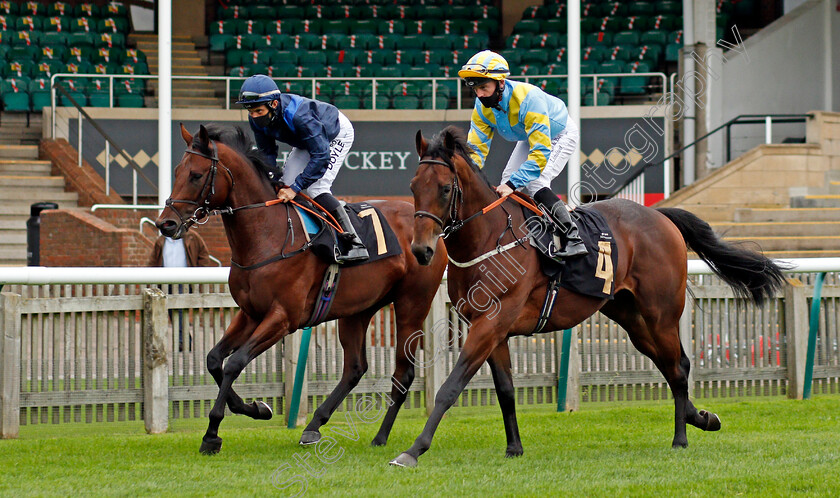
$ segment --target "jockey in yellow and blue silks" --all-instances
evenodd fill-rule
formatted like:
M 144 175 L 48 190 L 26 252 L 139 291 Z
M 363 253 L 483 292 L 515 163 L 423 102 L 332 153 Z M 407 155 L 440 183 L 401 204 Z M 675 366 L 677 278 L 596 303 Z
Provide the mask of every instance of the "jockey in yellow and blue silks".
M 495 190 L 502 196 L 508 195 L 515 190 L 524 189 L 540 204 L 544 206 L 566 240 L 564 248 L 555 251 L 557 256 L 569 257 L 587 254 L 586 249 L 563 201 L 551 191 L 550 184 L 562 171 L 579 142 L 579 131 L 562 100 L 544 92 L 539 88 L 527 83 L 508 80 L 510 68 L 503 56 L 488 50 L 475 54 L 461 69 L 458 74 L 477 95 L 467 142 L 472 150 L 471 158 L 480 168 L 484 165 L 493 137 L 497 133 L 505 139 L 517 143 L 504 170 L 501 184 Z
M 347 245 L 338 244 L 341 253 L 335 258 L 339 263 L 369 259 L 368 252 L 356 233 L 343 206 L 332 196 L 331 187 L 354 141 L 354 129 L 348 118 L 331 104 L 296 95 L 282 93 L 274 81 L 266 75 L 253 75 L 244 82 L 237 102 L 248 110 L 250 124 L 257 146 L 266 157 L 271 168 L 275 169 L 278 150 L 277 141 L 291 145 L 292 149 L 284 164 L 282 179 L 285 185 L 278 193 L 278 199 L 284 202 L 292 200 L 299 192 L 304 191 L 336 218 L 344 232 L 340 235 Z

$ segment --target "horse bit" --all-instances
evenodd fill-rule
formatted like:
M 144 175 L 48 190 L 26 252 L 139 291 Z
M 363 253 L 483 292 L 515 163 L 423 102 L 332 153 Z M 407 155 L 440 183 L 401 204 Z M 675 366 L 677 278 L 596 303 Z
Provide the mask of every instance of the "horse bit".
M 414 213 L 415 218 L 420 217 L 425 217 L 430 219 L 436 223 L 441 227 L 442 231 L 441 237 L 445 239 L 455 232 L 460 229 L 469 218 L 465 221 L 461 221 L 457 219 L 458 213 L 458 206 L 461 202 L 462 192 L 458 182 L 458 176 L 454 173 L 451 188 L 451 192 L 449 205 L 448 209 L 449 213 L 449 222 L 445 223 L 441 218 L 425 210 L 419 210 Z M 418 164 L 435 164 L 445 166 L 451 170 L 452 166 L 448 163 L 440 160 L 427 159 L 425 160 L 420 160 Z

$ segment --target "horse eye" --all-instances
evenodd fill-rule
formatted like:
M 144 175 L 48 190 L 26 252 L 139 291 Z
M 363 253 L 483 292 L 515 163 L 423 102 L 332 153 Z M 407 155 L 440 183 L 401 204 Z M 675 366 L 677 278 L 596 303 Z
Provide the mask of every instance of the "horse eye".
M 203 175 L 202 173 L 195 172 L 191 172 L 189 177 L 191 181 L 196 181 L 200 179 Z
M 444 185 L 441 190 L 444 195 L 448 195 L 451 191 L 451 185 Z

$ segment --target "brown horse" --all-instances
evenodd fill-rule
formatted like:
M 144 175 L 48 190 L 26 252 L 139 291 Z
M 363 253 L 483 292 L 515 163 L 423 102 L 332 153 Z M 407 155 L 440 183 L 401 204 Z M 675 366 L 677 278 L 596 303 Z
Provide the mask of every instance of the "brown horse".
M 477 214 L 499 198 L 479 169 L 471 162 L 462 132 L 450 126 L 430 145 L 418 131 L 416 143 L 421 163 L 411 184 L 417 209 L 413 253 L 424 264 L 435 260 L 439 237 L 443 233 L 449 257 L 461 265 L 449 265 L 448 290 L 452 302 L 461 304 L 459 312 L 469 325 L 469 332 L 456 365 L 436 395 L 434 408 L 422 432 L 411 447 L 390 463 L 401 466 L 416 466 L 418 456 L 427 451 L 440 420 L 485 360 L 490 364 L 506 430 L 508 457 L 523 454 L 515 413 L 515 403 L 507 339 L 512 336 L 530 334 L 535 330 L 547 292 L 548 278 L 541 273 L 537 252 L 528 244 L 512 246 L 505 256 L 494 259 L 517 279 L 497 286 L 500 311 L 487 314 L 486 296 L 479 299 L 469 293 L 488 273 L 484 265 L 463 266 L 481 255 L 492 254 L 528 233 L 520 206 L 507 199 L 500 208 Z M 721 421 L 714 413 L 697 410 L 688 397 L 689 360 L 682 349 L 678 333 L 678 322 L 684 306 L 687 277 L 687 244 L 738 293 L 760 303 L 785 283 L 780 269 L 765 257 L 722 242 L 714 234 L 709 225 L 687 211 L 676 209 L 651 209 L 626 200 L 611 200 L 588 205 L 602 214 L 616 239 L 618 254 L 613 274 L 615 294 L 612 300 L 585 296 L 560 288 L 555 305 L 543 332 L 571 328 L 599 310 L 624 328 L 635 347 L 651 359 L 669 383 L 675 402 L 675 431 L 672 447 L 687 447 L 686 422 L 703 430 L 719 430 Z
M 260 155 L 252 150 L 252 143 L 240 128 L 209 131 L 202 125 L 195 138 L 182 126 L 180 131 L 188 149 L 176 168 L 172 194 L 156 224 L 164 235 L 178 238 L 193 224 L 213 210 L 222 210 L 224 226 L 234 261 L 228 278 L 231 295 L 240 308 L 219 342 L 207 355 L 207 368 L 220 388 L 200 450 L 207 455 L 220 451 L 222 440 L 217 435 L 226 403 L 232 412 L 258 419 L 269 419 L 272 415 L 270 408 L 259 400 L 247 405 L 233 390 L 231 385 L 248 363 L 289 334 L 302 327 L 312 314 L 328 264 L 303 247 L 306 241 L 304 229 L 288 204 L 264 205 L 275 198 L 274 190 L 263 172 L 265 167 Z M 372 444 L 384 445 L 414 377 L 414 366 L 406 353 L 413 354 L 406 345 L 411 334 L 421 329 L 447 264 L 443 243 L 436 246 L 442 253 L 427 266 L 421 266 L 410 253 L 413 225 L 413 207 L 404 201 L 372 202 L 381 211 L 396 234 L 403 254 L 343 270 L 329 313 L 322 321 L 339 318 L 339 339 L 345 353 L 342 377 L 337 387 L 316 411 L 301 437 L 301 444 L 313 444 L 321 438 L 319 430 L 366 372 L 365 337 L 369 322 L 377 311 L 390 303 L 394 304 L 397 329 L 397 354 L 391 395 L 393 401 Z M 268 263 L 253 269 L 240 268 L 260 263 Z

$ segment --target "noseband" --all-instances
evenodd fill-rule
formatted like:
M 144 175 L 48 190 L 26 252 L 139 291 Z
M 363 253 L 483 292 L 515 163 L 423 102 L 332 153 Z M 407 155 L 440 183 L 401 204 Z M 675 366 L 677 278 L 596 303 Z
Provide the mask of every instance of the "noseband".
M 165 206 L 170 208 L 187 227 L 197 224 L 201 225 L 207 222 L 211 211 L 210 206 L 211 200 L 215 193 L 215 181 L 217 172 L 219 167 L 223 168 L 229 176 L 231 183 L 231 189 L 236 185 L 231 171 L 225 166 L 219 162 L 218 154 L 216 145 L 214 141 L 210 140 L 209 147 L 211 151 L 210 155 L 188 148 L 185 152 L 211 160 L 210 171 L 204 184 L 198 201 L 183 199 L 174 199 L 170 198 L 165 201 Z M 176 203 L 182 203 L 196 206 L 194 213 L 186 220 L 174 205 Z
M 439 225 L 442 230 L 441 236 L 445 239 L 462 227 L 465 222 L 458 220 L 458 209 L 462 199 L 462 191 L 458 182 L 458 177 L 453 168 L 449 163 L 438 160 L 428 159 L 426 160 L 420 160 L 418 164 L 430 164 L 443 165 L 453 171 L 453 181 L 451 187 L 450 200 L 448 210 L 448 221 L 446 222 L 439 217 L 427 211 L 421 210 L 415 211 L 414 217 L 425 217 L 430 219 Z

